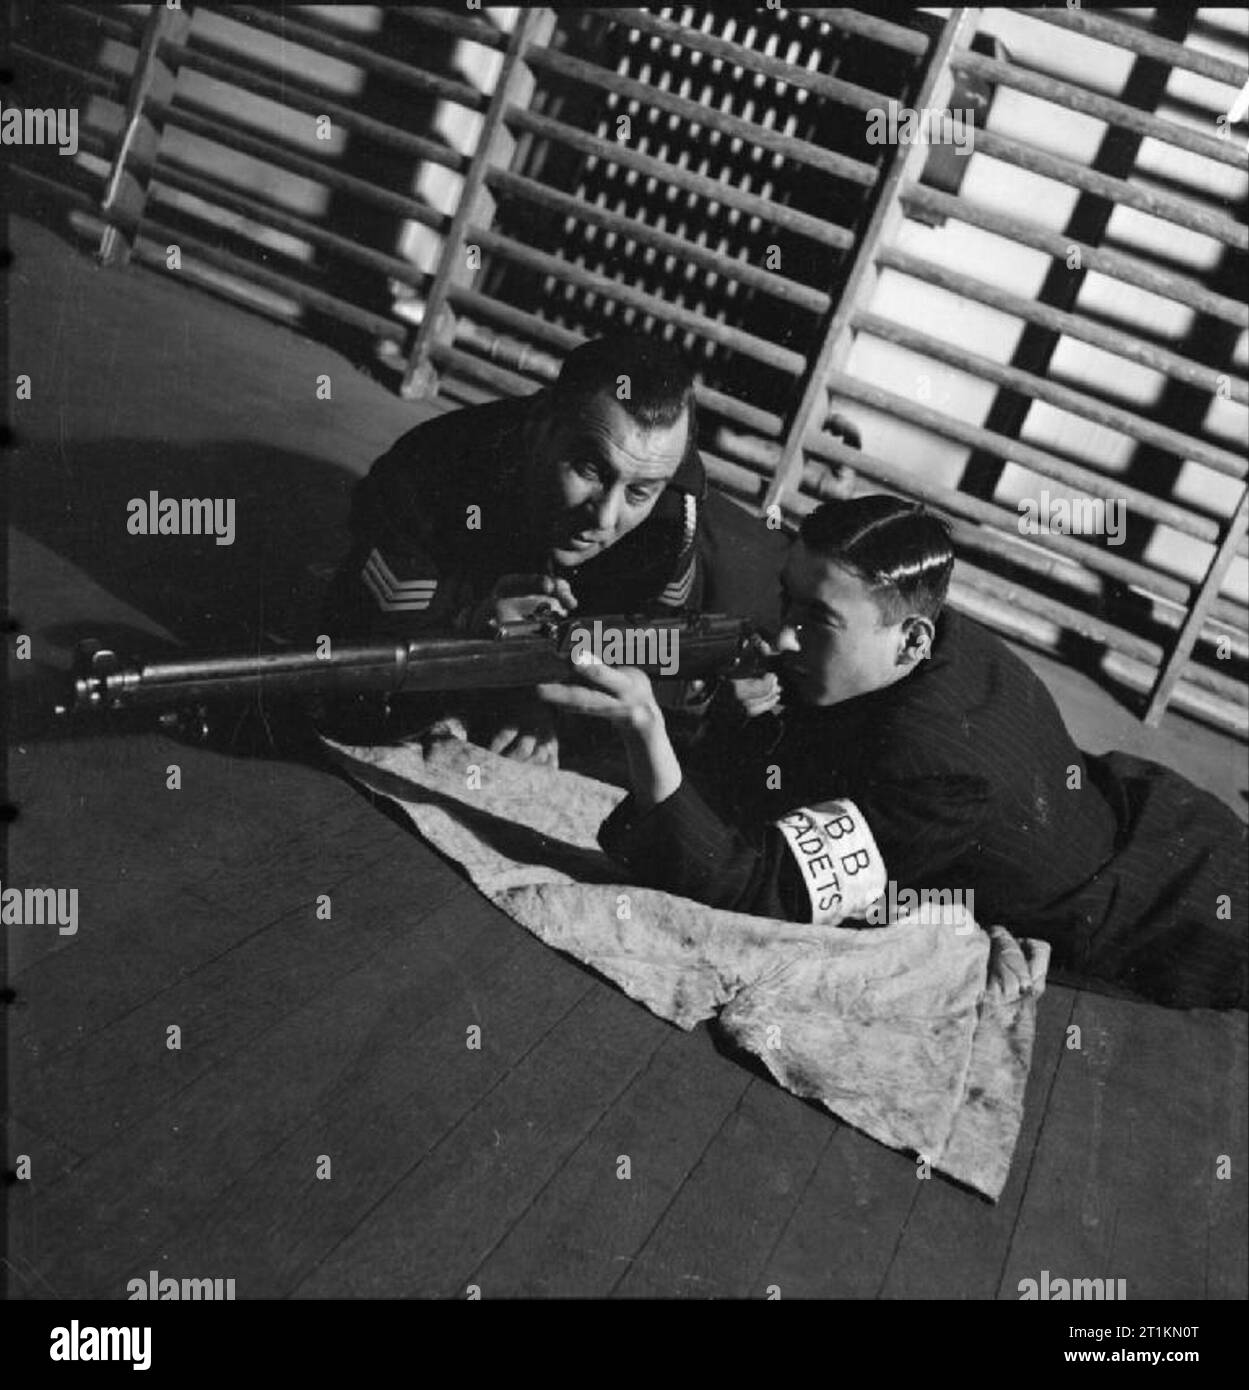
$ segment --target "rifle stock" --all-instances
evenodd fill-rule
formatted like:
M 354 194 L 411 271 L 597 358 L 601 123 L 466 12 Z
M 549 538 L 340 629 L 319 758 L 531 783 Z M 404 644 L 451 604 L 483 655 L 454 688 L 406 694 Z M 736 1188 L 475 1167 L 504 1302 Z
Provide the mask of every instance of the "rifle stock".
M 121 656 L 91 640 L 78 645 L 68 702 L 57 706 L 57 714 L 145 708 L 168 711 L 260 697 L 281 700 L 371 692 L 392 696 L 409 693 L 513 688 L 572 679 L 575 673 L 574 655 L 596 649 L 614 631 L 633 643 L 620 649 L 638 659 L 610 660 L 610 664 L 638 666 L 656 679 L 705 679 L 719 674 L 756 675 L 767 669 L 760 639 L 746 620 L 719 614 L 684 616 L 609 616 L 499 624 L 493 637 L 483 639 L 434 636 L 389 643 L 328 645 L 330 650 L 277 651 L 142 662 Z

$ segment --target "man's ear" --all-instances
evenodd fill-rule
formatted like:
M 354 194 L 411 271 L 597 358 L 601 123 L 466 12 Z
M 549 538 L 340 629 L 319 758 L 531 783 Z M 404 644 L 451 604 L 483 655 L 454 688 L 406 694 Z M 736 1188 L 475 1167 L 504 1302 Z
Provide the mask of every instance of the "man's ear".
M 898 663 L 910 667 L 931 656 L 933 643 L 935 636 L 935 627 L 931 620 L 919 615 L 912 615 L 904 620 L 901 626 L 902 640 L 898 655 Z

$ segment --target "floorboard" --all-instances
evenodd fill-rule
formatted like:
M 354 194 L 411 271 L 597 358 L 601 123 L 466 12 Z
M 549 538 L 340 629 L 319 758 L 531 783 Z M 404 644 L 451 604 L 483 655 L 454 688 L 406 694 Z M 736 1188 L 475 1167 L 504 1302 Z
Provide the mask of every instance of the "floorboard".
M 502 1054 L 515 1056 L 452 1131 L 424 1156 L 294 1293 L 296 1297 L 376 1296 L 465 1297 L 469 1276 L 525 1211 L 606 1109 L 647 1064 L 664 1039 L 664 1025 L 618 993 L 589 978 L 561 971 L 550 980 L 539 1011 L 528 1001 L 507 996 L 482 1003 L 482 1035 L 499 1030 Z M 466 1050 L 458 1066 L 467 1072 L 482 1065 Z M 511 1292 L 491 1287 L 491 1297 Z M 616 1181 L 610 1168 L 603 1181 Z
M 1082 993 L 1071 1017 L 1079 1047 L 1064 1047 L 999 1293 L 1018 1298 L 1019 1283 L 1049 1270 L 1051 1277 L 1124 1279 L 1129 1299 L 1202 1299 L 1245 1290 L 1243 1185 L 1218 1176 L 1220 1157 L 1229 1158 L 1231 1175 L 1246 1165 L 1244 1079 L 1245 1015 L 1220 1015 L 1207 1011 L 1174 1011 Z M 1212 1262 L 1211 1246 L 1223 1252 Z
M 38 1265 L 51 1281 L 58 1272 L 66 1295 L 120 1297 L 115 1277 L 127 1261 L 182 1224 L 186 1210 L 210 1202 L 275 1147 L 313 1112 L 378 1031 L 401 1017 L 408 1028 L 456 988 L 475 989 L 456 958 L 471 942 L 486 956 L 510 950 L 513 925 L 465 887 L 459 903 L 435 917 L 424 941 L 401 920 L 390 944 L 352 970 L 331 971 L 308 1002 L 247 1035 L 236 1034 L 233 1047 L 217 1063 L 201 1071 L 193 1055 L 167 1052 L 159 1033 L 145 1045 L 164 1068 L 159 1103 L 75 1169 L 72 1182 L 57 1183 L 41 1206 Z M 361 912 L 394 921 L 393 885 L 374 874 L 362 874 L 351 890 Z M 557 959 L 549 968 L 572 972 L 580 986 L 585 977 Z M 91 1231 L 89 1247 L 83 1249 L 84 1229 Z M 333 966 L 332 954 L 322 953 L 324 964 Z M 149 1098 L 157 1084 L 145 1081 Z
M 138 1259 L 178 1270 L 237 1270 L 241 1297 L 282 1298 L 310 1278 L 426 1156 L 458 1126 L 480 1097 L 504 1077 L 520 1052 L 583 996 L 591 982 L 567 962 L 533 960 L 534 945 L 485 904 L 456 915 L 459 950 L 389 997 L 383 992 L 361 1008 L 361 995 L 351 993 L 352 1023 L 338 1023 L 345 1001 L 323 999 L 320 1022 L 341 1062 L 327 1071 L 300 1121 L 269 1151 L 212 1200 L 185 1214 L 181 1225 Z M 388 1298 L 398 1294 L 394 1269 L 384 1264 L 374 1272 L 374 1288 Z M 321 1153 L 331 1157 L 330 1178 L 314 1181 L 314 1162 Z M 468 1049 L 468 1027 L 482 1026 L 481 1051 Z M 340 1053 L 337 1036 L 349 1026 L 351 1051 Z M 517 1017 L 501 1024 L 499 1004 Z
M 825 1112 L 786 1093 L 769 1081 L 754 1077 L 696 1162 L 651 1236 L 612 1291 L 626 1297 L 766 1297 L 770 1282 L 769 1258 L 801 1193 L 837 1125 Z
M 879 1290 L 881 1297 L 905 1299 L 932 1298 L 986 1299 L 996 1297 L 1029 1180 L 1032 1156 L 1050 1103 L 1076 999 L 1074 991 L 1050 985 L 1039 1002 L 1035 1045 L 1016 1160 L 997 1204 L 969 1201 L 966 1192 L 944 1181 L 919 1181 L 917 1194 Z
M 643 1071 L 607 1110 L 522 1216 L 469 1278 L 484 1290 L 501 1289 L 516 1297 L 605 1297 L 627 1271 L 685 1179 L 752 1080 L 750 1074 L 716 1051 L 705 1027 L 688 1034 L 671 1028 Z M 616 1177 L 621 1156 L 630 1159 L 629 1179 Z

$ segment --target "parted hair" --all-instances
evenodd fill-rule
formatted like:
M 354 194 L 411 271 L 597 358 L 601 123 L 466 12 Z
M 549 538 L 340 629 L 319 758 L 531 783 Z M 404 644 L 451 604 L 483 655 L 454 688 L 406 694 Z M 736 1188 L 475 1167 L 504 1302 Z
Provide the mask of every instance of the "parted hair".
M 667 343 L 636 334 L 620 333 L 587 342 L 570 353 L 551 392 L 552 403 L 563 411 L 601 393 L 609 393 L 629 416 L 648 429 L 673 425 L 687 410 L 694 421 L 694 378 L 691 369 L 678 352 Z M 622 376 L 628 379 L 628 394 L 622 399 L 618 389 Z
M 935 621 L 945 603 L 955 556 L 946 524 L 923 508 L 892 496 L 880 494 L 824 503 L 805 518 L 798 535 L 808 550 L 845 568 L 863 580 L 871 590 L 884 624 L 894 624 L 915 613 Z

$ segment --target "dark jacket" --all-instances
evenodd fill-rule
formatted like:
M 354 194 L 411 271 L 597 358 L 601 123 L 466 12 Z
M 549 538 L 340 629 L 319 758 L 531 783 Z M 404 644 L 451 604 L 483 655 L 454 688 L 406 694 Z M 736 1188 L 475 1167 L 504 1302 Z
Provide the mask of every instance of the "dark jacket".
M 537 398 L 497 401 L 448 413 L 408 431 L 375 465 L 354 491 L 351 519 L 353 545 L 330 587 L 325 618 L 329 635 L 340 640 L 403 637 L 429 630 L 453 631 L 470 606 L 486 597 L 502 575 L 545 573 L 544 545 L 525 530 L 521 468 L 521 430 Z M 694 537 L 707 482 L 693 438 L 685 460 L 645 521 L 618 543 L 568 574 L 582 613 L 636 612 L 696 606 L 701 598 Z
M 603 825 L 599 841 L 641 882 L 720 907 L 793 920 L 821 920 L 820 904 L 833 897 L 824 863 L 837 864 L 832 841 L 814 858 L 800 850 L 799 819 L 779 823 L 802 807 L 815 828 L 840 834 L 845 801 L 853 803 L 896 890 L 973 890 L 976 920 L 1050 941 L 1055 968 L 1174 1006 L 1246 1007 L 1246 830 L 1228 807 L 1166 768 L 1121 753 L 1088 757 L 1074 745 L 1044 684 L 999 638 L 949 609 L 940 620 L 932 658 L 893 686 L 825 709 L 793 708 L 783 714 L 735 723 L 725 714 L 709 728 L 705 748 L 677 793 L 642 817 L 628 800 Z

